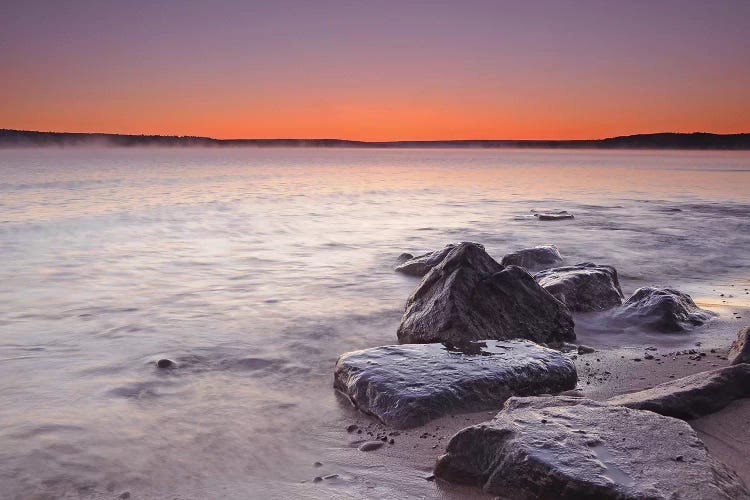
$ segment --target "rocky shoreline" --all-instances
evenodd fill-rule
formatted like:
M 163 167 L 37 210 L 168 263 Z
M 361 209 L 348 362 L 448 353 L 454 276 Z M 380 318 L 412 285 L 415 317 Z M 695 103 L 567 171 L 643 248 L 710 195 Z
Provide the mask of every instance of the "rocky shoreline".
M 699 308 L 686 293 L 668 288 L 645 287 L 625 301 L 614 268 L 590 263 L 557 267 L 563 259 L 554 245 L 518 251 L 497 262 L 488 255 L 481 244 L 464 242 L 412 259 L 403 254 L 396 270 L 423 278 L 408 301 L 397 338 L 401 344 L 342 354 L 336 366 L 335 387 L 357 408 L 379 420 L 355 424 L 358 447 L 370 439 L 393 449 L 404 439 L 417 450 L 423 441 L 435 440 L 422 465 L 435 470 L 423 477 L 451 488 L 466 485 L 503 498 L 750 498 L 742 478 L 710 453 L 698 435 L 679 418 L 694 419 L 743 402 L 749 389 L 750 365 L 744 365 L 746 332 L 740 331 L 732 356 L 735 362 L 729 369 L 728 347 L 662 353 L 646 345 L 641 356 L 613 358 L 614 348 L 605 353 L 577 344 L 572 312 L 596 312 L 614 328 L 637 328 L 655 333 L 686 331 L 712 320 L 713 313 Z M 615 365 L 650 363 L 659 367 L 677 360 L 686 373 L 670 374 L 664 381 L 650 368 L 641 378 L 630 375 L 627 390 L 613 389 L 607 397 L 584 389 L 585 385 L 611 385 Z M 654 381 L 643 393 L 625 394 L 637 389 L 637 379 Z M 382 448 L 365 445 L 363 451 Z M 668 447 L 653 446 L 668 441 Z

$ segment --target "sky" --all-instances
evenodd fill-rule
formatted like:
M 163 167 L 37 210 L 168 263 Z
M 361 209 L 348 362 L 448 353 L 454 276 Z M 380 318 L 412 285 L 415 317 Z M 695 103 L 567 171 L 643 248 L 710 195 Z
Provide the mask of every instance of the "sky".
M 0 4 L 0 127 L 30 130 L 209 136 L 220 138 L 334 138 L 368 140 L 513 139 L 580 139 L 665 131 L 730 133 L 750 132 L 750 0 L 667 0 L 385 1 L 257 1 L 241 0 L 191 1 L 145 1 L 3 0 Z

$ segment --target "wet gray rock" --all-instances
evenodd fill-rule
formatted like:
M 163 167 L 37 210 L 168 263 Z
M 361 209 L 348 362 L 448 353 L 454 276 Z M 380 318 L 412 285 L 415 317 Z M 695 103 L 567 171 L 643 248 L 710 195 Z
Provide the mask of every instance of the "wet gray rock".
M 750 363 L 750 342 L 748 342 L 750 335 L 750 327 L 747 326 L 739 330 L 737 339 L 733 343 L 730 349 L 728 356 L 729 359 L 733 365 L 743 363 Z
M 720 410 L 735 400 L 750 396 L 750 364 L 740 364 L 699 373 L 664 383 L 650 389 L 622 395 L 608 399 L 607 403 L 636 409 L 652 411 L 664 415 L 682 419 L 694 419 Z
M 595 500 L 610 499 L 616 500 L 675 499 L 688 500 L 717 499 L 749 499 L 750 495 L 739 477 L 725 465 L 711 457 L 693 429 L 681 420 L 619 406 L 612 406 L 586 399 L 559 396 L 553 397 L 511 398 L 493 420 L 467 428 L 454 435 L 436 465 L 435 476 L 449 481 L 482 487 L 487 493 L 520 500 L 543 499 Z
M 501 259 L 501 264 L 505 266 L 514 265 L 525 268 L 528 270 L 536 270 L 548 268 L 558 264 L 563 261 L 562 257 L 558 249 L 554 244 L 524 249 L 506 255 Z
M 688 294 L 669 288 L 643 287 L 635 291 L 631 297 L 620 308 L 613 312 L 612 318 L 617 322 L 624 324 L 642 327 L 661 332 L 681 332 L 703 324 L 712 318 L 713 313 L 699 308 Z
M 553 268 L 535 273 L 534 277 L 541 286 L 564 304 L 572 311 L 580 312 L 601 311 L 613 308 L 622 304 L 623 296 L 615 268 L 591 263 L 583 263 L 577 265 Z
M 466 242 L 455 245 L 443 260 L 426 275 L 409 298 L 397 334 L 401 343 L 460 342 L 474 340 L 524 338 L 541 343 L 575 340 L 573 320 L 568 309 L 546 291 L 522 268 L 515 266 L 504 267 L 489 256 L 481 245 Z
M 542 221 L 556 221 L 561 220 L 572 219 L 575 217 L 565 210 L 540 212 L 532 209 L 532 214 L 538 219 Z
M 447 414 L 499 408 L 506 399 L 513 395 L 528 395 L 558 392 L 574 388 L 577 380 L 575 364 L 558 352 L 524 340 L 497 341 L 490 340 L 456 345 L 436 343 L 386 346 L 352 352 L 341 355 L 335 366 L 334 385 L 361 411 L 373 415 L 386 424 L 398 428 L 411 428 Z
M 439 264 L 456 245 L 454 244 L 448 244 L 447 246 L 439 250 L 408 259 L 395 268 L 395 271 L 413 276 L 421 277 L 425 275 L 434 267 Z M 481 244 L 473 243 L 475 245 L 484 248 Z

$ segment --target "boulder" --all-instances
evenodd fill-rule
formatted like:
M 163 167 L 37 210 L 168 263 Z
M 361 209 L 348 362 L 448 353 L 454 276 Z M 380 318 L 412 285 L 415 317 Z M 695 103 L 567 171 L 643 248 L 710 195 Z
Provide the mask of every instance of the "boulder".
M 718 411 L 737 399 L 750 396 L 750 364 L 738 364 L 692 375 L 664 383 L 650 389 L 622 395 L 608 399 L 606 403 L 636 409 L 652 411 L 664 415 L 682 419 L 694 419 Z
M 601 311 L 613 308 L 622 304 L 623 296 L 615 268 L 591 263 L 583 263 L 577 265 L 553 268 L 535 273 L 534 277 L 542 287 L 567 306 L 572 311 L 580 312 Z
M 643 287 L 635 291 L 631 297 L 618 309 L 614 312 L 612 317 L 615 321 L 625 324 L 643 327 L 660 332 L 680 332 L 705 323 L 712 317 L 713 313 L 699 308 L 688 294 L 669 288 Z
M 693 429 L 685 422 L 653 413 L 600 403 L 588 399 L 560 396 L 546 397 L 511 398 L 493 420 L 464 429 L 451 438 L 445 454 L 437 460 L 435 476 L 452 482 L 480 486 L 488 493 L 514 499 L 624 500 L 669 499 L 693 500 L 712 499 L 749 499 L 750 495 L 739 477 L 722 463 L 711 457 Z
M 501 259 L 501 264 L 505 266 L 514 265 L 525 268 L 528 270 L 536 270 L 548 268 L 561 263 L 563 259 L 558 249 L 554 244 L 524 249 L 506 255 Z
M 395 271 L 412 276 L 421 277 L 425 275 L 434 267 L 439 264 L 452 249 L 457 246 L 454 244 L 449 244 L 442 249 L 415 257 L 409 258 L 396 267 Z M 476 245 L 484 248 L 481 244 L 473 243 Z
M 473 243 L 461 243 L 451 250 L 440 263 L 427 274 L 409 298 L 397 334 L 401 343 L 460 342 L 472 340 L 523 338 L 541 343 L 575 340 L 573 320 L 567 308 L 537 284 L 525 270 L 516 266 L 503 266 L 491 258 L 481 245 Z
M 750 363 L 750 342 L 748 342 L 750 335 L 750 327 L 747 326 L 739 330 L 737 339 L 733 343 L 730 349 L 728 356 L 729 359 L 733 365 L 743 363 Z
M 554 393 L 574 388 L 577 380 L 575 364 L 560 353 L 528 341 L 519 340 L 501 341 L 488 340 L 457 345 L 440 343 L 397 345 L 379 347 L 347 353 L 340 356 L 335 366 L 334 385 L 361 411 L 373 415 L 386 424 L 396 428 L 411 428 L 447 414 L 500 408 L 503 402 L 513 395 L 526 395 Z

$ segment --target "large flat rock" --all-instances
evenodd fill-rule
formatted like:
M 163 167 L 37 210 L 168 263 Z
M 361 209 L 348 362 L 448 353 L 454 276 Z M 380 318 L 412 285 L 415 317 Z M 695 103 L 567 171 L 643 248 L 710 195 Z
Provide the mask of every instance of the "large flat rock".
M 599 403 L 585 398 L 559 397 L 511 398 L 494 420 L 459 431 L 449 442 L 446 454 L 439 458 L 435 471 L 437 477 L 454 482 L 479 486 L 489 493 L 512 499 L 626 500 L 665 499 L 695 500 L 748 499 L 750 495 L 739 477 L 723 464 L 711 457 L 693 429 L 683 421 L 653 413 Z
M 750 397 L 750 363 L 736 365 L 699 373 L 664 383 L 650 389 L 622 395 L 611 398 L 606 403 L 637 409 L 652 411 L 664 415 L 684 419 L 692 419 L 718 411 L 737 399 Z
M 530 271 L 543 269 L 555 266 L 563 262 L 563 258 L 558 249 L 555 245 L 544 245 L 535 247 L 523 249 L 506 255 L 501 259 L 501 264 L 505 266 L 514 265 L 525 268 Z
M 556 351 L 522 340 L 500 341 L 489 340 L 480 342 L 468 342 L 459 347 L 449 344 L 418 344 L 386 346 L 352 352 L 341 355 L 335 366 L 334 386 L 348 397 L 357 408 L 396 428 L 407 428 L 421 425 L 432 419 L 448 414 L 499 408 L 511 395 L 528 395 L 558 392 L 574 388 L 577 380 L 575 364 Z
M 671 288 L 643 287 L 636 290 L 630 298 L 619 308 L 613 312 L 612 318 L 616 321 L 626 325 L 633 325 L 659 332 L 669 333 L 686 331 L 710 320 L 713 315 L 710 311 L 699 308 L 688 294 Z
M 574 324 L 569 310 L 545 290 L 522 268 L 515 266 L 503 266 L 490 257 L 481 245 L 465 242 L 457 245 L 423 279 L 409 298 L 397 334 L 401 343 L 462 342 L 474 340 L 523 338 L 542 343 L 575 340 Z
M 535 273 L 534 277 L 542 287 L 562 302 L 572 311 L 580 312 L 601 311 L 613 308 L 622 304 L 623 296 L 615 268 L 610 266 L 597 265 L 593 263 L 583 263 L 577 265 L 553 268 Z

